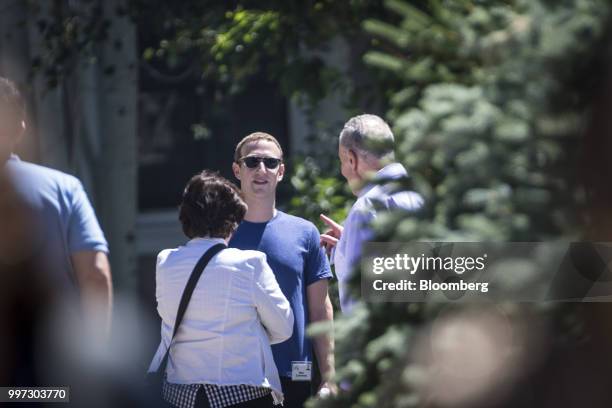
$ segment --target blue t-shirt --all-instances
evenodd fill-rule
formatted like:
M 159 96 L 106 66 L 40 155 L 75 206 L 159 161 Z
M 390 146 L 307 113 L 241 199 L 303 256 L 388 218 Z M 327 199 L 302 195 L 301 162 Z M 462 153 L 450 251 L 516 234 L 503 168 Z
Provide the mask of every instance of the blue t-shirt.
M 241 223 L 230 241 L 229 246 L 245 250 L 250 249 L 258 250 L 266 254 L 268 263 L 272 269 L 283 293 L 289 301 L 292 307 L 295 319 L 292 337 L 283 343 L 272 345 L 272 350 L 280 376 L 291 377 L 291 361 L 312 361 L 311 341 L 305 336 L 305 328 L 309 321 L 307 303 L 306 288 L 311 284 L 323 279 L 328 279 L 332 277 L 330 267 L 326 256 L 319 244 L 320 240 L 318 230 L 312 223 L 300 218 L 278 211 L 269 222 L 257 223 L 245 221 Z
M 50 279 L 56 287 L 71 290 L 76 294 L 78 288 L 70 257 L 71 253 L 87 250 L 108 252 L 108 246 L 90 203 L 80 181 L 73 176 L 45 167 L 21 161 L 15 154 L 3 166 L 12 180 L 18 196 L 33 214 L 36 232 L 31 238 L 33 243 L 45 264 L 45 269 L 51 273 Z

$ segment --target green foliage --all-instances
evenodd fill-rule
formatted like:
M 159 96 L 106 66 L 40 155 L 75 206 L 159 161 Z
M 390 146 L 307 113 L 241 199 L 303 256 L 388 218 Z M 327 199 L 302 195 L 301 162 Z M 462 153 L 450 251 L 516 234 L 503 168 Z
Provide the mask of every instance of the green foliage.
M 477 72 L 477 58 L 457 51 L 464 38 L 468 29 L 471 36 L 478 36 L 484 28 L 482 24 L 475 24 L 466 29 L 468 16 L 476 6 L 473 2 L 445 2 L 444 7 L 434 1 L 426 2 L 422 9 L 408 2 L 392 0 L 384 2 L 386 6 L 400 17 L 400 24 L 393 24 L 373 19 L 366 20 L 363 25 L 364 30 L 384 41 L 381 50 L 370 50 L 365 56 L 366 62 L 382 69 L 392 71 L 404 86 L 411 90 L 403 92 L 401 96 L 389 95 L 394 107 L 391 116 L 406 107 L 411 106 L 420 98 L 422 90 L 429 84 L 441 82 L 473 83 Z M 488 2 L 492 5 L 500 2 Z
M 294 170 L 291 176 L 291 184 L 294 190 L 287 210 L 313 222 L 322 230 L 325 226 L 320 220 L 319 214 L 324 214 L 335 220 L 341 221 L 345 219 L 353 199 L 346 183 L 341 180 L 341 174 L 326 174 L 312 158 L 307 158 L 303 160 L 297 160 L 293 166 Z
M 316 103 L 334 89 L 345 88 L 349 85 L 339 70 L 327 64 L 322 57 L 331 40 L 337 37 L 351 39 L 363 35 L 359 29 L 359 25 L 366 15 L 380 15 L 383 10 L 379 1 L 365 0 L 346 2 L 336 2 L 329 0 L 319 0 L 314 2 L 256 1 L 241 1 L 235 4 L 221 1 L 213 2 L 183 2 L 173 5 L 131 0 L 133 15 L 141 27 L 150 27 L 151 37 L 159 37 L 159 46 L 145 50 L 145 56 L 152 62 L 175 66 L 196 64 L 203 77 L 216 82 L 220 93 L 239 93 L 248 80 L 262 71 L 273 81 L 278 82 L 284 95 L 289 97 L 304 96 L 311 103 Z M 159 23 L 163 30 L 156 32 L 154 27 Z
M 397 77 L 404 85 L 389 94 L 400 159 L 412 173 L 416 190 L 425 195 L 429 213 L 424 219 L 408 218 L 400 214 L 386 214 L 375 223 L 380 239 L 399 241 L 416 240 L 495 241 L 535 241 L 579 237 L 583 227 L 580 218 L 582 188 L 576 181 L 581 128 L 589 105 L 588 94 L 593 85 L 592 68 L 596 64 L 598 43 L 603 36 L 610 6 L 600 0 L 532 1 L 430 1 L 417 4 L 393 0 L 385 3 L 402 18 L 399 24 L 376 21 L 368 21 L 363 28 L 387 41 L 365 56 L 367 61 Z M 428 367 L 418 363 L 413 352 L 418 335 L 435 323 L 441 304 L 363 304 L 350 318 L 341 320 L 337 326 L 337 363 L 339 378 L 351 383 L 351 389 L 333 398 L 312 402 L 317 407 L 410 407 L 426 405 L 423 384 L 433 383 L 435 374 L 427 372 Z M 508 316 L 519 316 L 523 313 L 569 316 L 545 305 L 508 308 Z M 357 273 L 353 287 L 359 287 L 360 279 Z
M 32 56 L 32 70 L 29 75 L 43 74 L 49 88 L 55 88 L 63 78 L 72 72 L 79 60 L 95 63 L 97 59 L 96 48 L 104 41 L 108 40 L 108 29 L 111 23 L 108 19 L 104 18 L 101 4 L 93 1 L 82 1 L 77 5 L 66 2 L 51 2 L 47 4 L 39 2 L 28 2 L 28 11 L 36 21 L 35 28 L 43 41 L 41 54 Z M 119 7 L 116 11 L 117 16 L 121 18 L 126 16 L 126 10 Z M 121 46 L 120 40 L 116 40 L 115 46 Z M 104 67 L 104 72 L 109 72 L 111 67 Z
M 503 14 L 502 24 L 477 40 L 466 41 L 467 52 L 459 48 L 458 53 L 467 55 L 474 50 L 480 50 L 487 56 L 479 62 L 480 79 L 472 84 L 448 83 L 431 84 L 423 90 L 417 108 L 398 113 L 395 123 L 400 140 L 399 153 L 406 165 L 416 172 L 419 191 L 424 192 L 433 211 L 433 218 L 438 227 L 426 225 L 427 237 L 442 238 L 449 232 L 455 231 L 471 239 L 496 240 L 541 240 L 564 235 L 578 235 L 576 212 L 581 203 L 574 200 L 577 192 L 570 175 L 577 170 L 565 164 L 574 162 L 578 150 L 579 118 L 587 103 L 575 90 L 567 88 L 592 62 L 591 48 L 603 29 L 597 1 L 593 1 L 590 8 L 580 1 L 584 14 L 561 25 L 559 15 L 565 15 L 574 5 L 547 7 L 536 2 L 526 7 L 508 8 Z M 471 15 L 466 18 L 468 24 L 476 19 Z M 483 14 L 483 10 L 476 8 L 472 13 Z M 551 128 L 549 123 L 564 123 Z M 488 20 L 481 16 L 477 21 Z
M 125 0 L 121 7 L 104 16 L 99 2 L 91 1 L 74 2 L 58 1 L 49 5 L 49 12 L 41 15 L 38 27 L 45 40 L 43 52 L 34 58 L 34 66 L 47 77 L 50 85 L 55 86 L 74 69 L 78 60 L 95 63 L 97 59 L 97 47 L 107 40 L 108 27 L 118 18 L 130 18 L 138 27 L 140 44 L 146 44 L 142 51 L 141 63 L 173 77 L 194 75 L 215 82 L 219 96 L 239 93 L 253 76 L 263 72 L 271 80 L 279 83 L 282 91 L 286 97 L 303 96 L 313 105 L 333 90 L 352 88 L 349 80 L 337 69 L 326 63 L 322 56 L 333 39 L 342 37 L 351 42 L 364 42 L 366 37 L 359 28 L 362 20 L 369 16 L 380 16 L 384 11 L 379 0 L 354 0 L 350 2 L 337 2 L 330 0 L 319 0 L 312 2 L 287 2 L 279 0 L 244 0 L 239 2 L 213 1 L 185 1 L 175 2 L 143 0 Z M 40 8 L 35 1 L 29 7 L 35 11 Z M 121 39 L 113 39 L 115 46 L 121 47 Z

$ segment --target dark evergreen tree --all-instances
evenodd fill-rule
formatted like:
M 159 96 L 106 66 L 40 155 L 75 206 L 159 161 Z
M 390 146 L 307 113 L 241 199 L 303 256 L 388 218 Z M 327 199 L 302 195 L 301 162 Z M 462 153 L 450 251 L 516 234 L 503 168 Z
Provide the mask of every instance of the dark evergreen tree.
M 385 4 L 402 18 L 399 24 L 370 20 L 364 27 L 381 38 L 381 45 L 366 56 L 366 60 L 403 80 L 403 88 L 392 91 L 390 114 L 399 144 L 397 154 L 412 174 L 415 188 L 426 197 L 428 213 L 422 219 L 393 213 L 380 218 L 375 225 L 380 240 L 399 241 L 532 241 L 588 239 L 587 193 L 579 178 L 585 126 L 595 89 L 601 83 L 609 54 L 605 45 L 609 8 L 607 2 L 595 0 L 531 1 L 442 1 L 410 2 L 390 0 Z M 577 357 L 581 338 L 590 334 L 581 321 L 580 308 L 546 304 L 517 305 L 508 303 L 473 307 L 426 303 L 366 303 L 336 325 L 337 352 L 336 363 L 340 383 L 349 385 L 339 396 L 314 402 L 315 407 L 516 406 L 575 406 L 546 390 L 556 379 L 532 373 L 568 372 L 556 365 L 558 355 Z M 586 406 L 602 406 L 605 395 L 579 390 L 564 390 Z M 545 335 L 521 337 L 522 330 Z M 537 270 L 523 277 L 526 281 L 537 278 Z M 358 273 L 354 280 L 355 291 L 361 286 Z M 533 374 L 535 384 L 524 382 Z M 548 339 L 546 346 L 534 339 Z

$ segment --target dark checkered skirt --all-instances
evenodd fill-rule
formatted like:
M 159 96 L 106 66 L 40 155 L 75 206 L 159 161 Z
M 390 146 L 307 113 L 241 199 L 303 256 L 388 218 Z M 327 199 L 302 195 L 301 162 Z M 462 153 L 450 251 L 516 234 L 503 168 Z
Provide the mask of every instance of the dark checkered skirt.
M 201 387 L 203 387 L 211 408 L 222 408 L 263 397 L 271 393 L 271 389 L 246 385 L 238 385 L 222 386 L 211 384 L 175 384 L 164 381 L 163 388 L 163 396 L 166 401 L 178 408 L 194 408 L 197 394 Z

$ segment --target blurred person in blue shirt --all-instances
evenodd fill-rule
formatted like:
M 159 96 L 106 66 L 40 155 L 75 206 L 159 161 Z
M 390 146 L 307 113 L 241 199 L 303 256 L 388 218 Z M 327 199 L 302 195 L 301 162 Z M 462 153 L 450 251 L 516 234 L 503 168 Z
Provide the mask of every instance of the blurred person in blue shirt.
M 80 181 L 72 176 L 53 169 L 22 161 L 12 152 L 26 129 L 26 114 L 25 101 L 14 83 L 8 79 L 0 77 L 0 165 L 4 174 L 12 180 L 17 198 L 30 210 L 37 233 L 30 236 L 29 243 L 36 252 L 39 259 L 44 259 L 49 284 L 63 293 L 63 300 L 76 301 L 89 327 L 107 337 L 110 327 L 112 292 L 111 273 L 108 258 L 108 246 L 93 209 Z M 0 214 L 0 218 L 5 218 L 7 214 Z M 0 225 L 9 221 L 4 219 Z
M 376 115 L 364 114 L 352 118 L 345 124 L 340 134 L 338 155 L 341 163 L 341 173 L 347 179 L 350 189 L 357 198 L 342 226 L 322 213 L 321 218 L 329 228 L 320 237 L 321 244 L 326 248 L 331 257 L 337 277 L 341 309 L 345 313 L 350 311 L 356 300 L 351 296 L 348 285 L 354 269 L 360 260 L 363 244 L 372 239 L 374 235 L 369 225 L 382 211 L 401 210 L 414 213 L 423 207 L 424 199 L 415 191 L 395 191 L 389 183 L 393 181 L 408 178 L 408 173 L 402 164 L 395 162 L 393 133 L 386 122 Z

